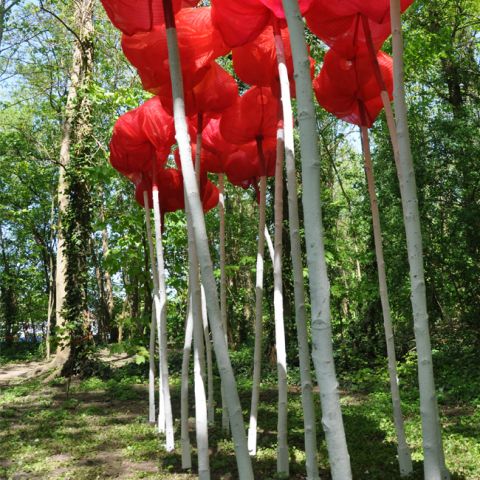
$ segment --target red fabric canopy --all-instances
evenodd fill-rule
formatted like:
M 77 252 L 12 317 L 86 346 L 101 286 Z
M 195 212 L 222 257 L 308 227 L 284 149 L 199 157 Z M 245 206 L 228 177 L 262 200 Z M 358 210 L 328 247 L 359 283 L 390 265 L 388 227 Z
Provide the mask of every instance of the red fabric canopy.
M 270 9 L 277 18 L 281 19 L 285 19 L 285 14 L 283 6 L 283 0 L 260 0 L 266 7 Z M 310 9 L 313 0 L 299 0 L 298 2 L 301 13 L 303 14 Z
M 267 8 L 258 0 L 243 0 L 239 1 L 227 0 L 212 0 L 212 17 L 214 24 L 221 34 L 225 43 L 231 47 L 239 46 L 255 39 L 265 27 L 271 18 L 271 11 Z
M 220 32 L 226 44 L 232 47 L 237 47 L 254 40 L 262 31 L 274 16 L 280 19 L 284 19 L 285 17 L 283 10 L 282 0 L 243 0 L 239 1 L 231 0 L 211 0 L 213 21 Z M 310 7 L 312 0 L 299 0 L 299 5 L 302 13 L 306 12 Z
M 162 214 L 179 210 L 184 210 L 185 206 L 184 198 L 183 177 L 181 171 L 176 169 L 169 168 L 158 171 L 158 185 L 160 209 Z M 201 195 L 204 212 L 209 211 L 217 205 L 219 200 L 219 192 L 216 186 L 208 180 L 205 173 L 202 178 L 201 183 Z M 144 203 L 143 192 L 147 191 L 149 202 L 149 207 L 153 209 L 152 184 L 152 180 L 150 175 L 144 175 L 136 182 L 135 197 L 136 201 L 144 208 Z
M 200 170 L 202 173 L 224 173 L 223 156 L 216 152 L 212 152 L 202 146 L 200 160 Z M 181 171 L 181 163 L 178 148 L 175 152 L 174 156 L 177 166 Z M 196 143 L 192 143 L 191 146 L 192 157 L 192 161 L 195 162 L 196 158 Z
M 237 146 L 226 141 L 221 134 L 220 128 L 221 116 L 210 118 L 206 120 L 202 135 L 202 148 L 222 158 L 226 156 L 237 148 Z
M 280 89 L 277 56 L 275 44 L 274 29 L 269 23 L 256 39 L 240 47 L 236 47 L 232 51 L 233 64 L 235 72 L 242 81 L 250 85 L 270 87 L 276 96 L 280 96 Z M 284 46 L 285 52 L 286 64 L 289 76 L 291 92 L 292 97 L 295 97 L 294 72 L 289 33 L 287 27 L 282 27 L 280 31 Z M 314 74 L 314 61 L 310 56 L 312 79 Z
M 238 96 L 238 87 L 234 78 L 214 61 L 209 66 L 202 80 L 196 85 L 190 89 L 184 91 L 185 105 L 186 114 L 190 117 L 199 113 L 217 114 L 234 104 Z M 170 94 L 161 96 L 161 101 L 167 111 L 173 116 L 173 103 L 171 91 Z
M 279 103 L 278 99 L 274 97 L 270 88 L 262 87 L 252 87 L 245 94 L 238 98 L 237 102 L 223 113 L 220 123 L 220 130 L 222 135 L 226 141 L 239 145 L 251 142 L 259 138 L 276 138 Z
M 164 24 L 163 4 L 162 0 L 101 0 L 107 14 L 114 26 L 127 35 L 132 35 L 139 32 L 146 32 L 151 30 L 154 25 Z M 172 0 L 174 12 L 178 11 L 183 7 L 195 7 L 199 2 L 199 0 Z
M 375 75 L 371 58 L 367 52 L 357 55 L 353 61 L 345 59 L 331 49 L 326 55 L 322 69 L 319 75 L 314 81 L 314 90 L 319 104 L 328 111 L 341 119 L 353 124 L 371 127 L 383 107 L 380 95 L 381 89 Z M 377 58 L 384 81 L 388 92 L 391 98 L 393 89 L 393 63 L 391 57 L 382 52 L 378 52 Z M 362 115 L 359 109 L 359 101 L 363 103 L 366 115 Z
M 391 32 L 389 9 L 389 0 L 346 0 L 335 3 L 325 0 L 313 0 L 311 8 L 305 15 L 308 27 L 316 35 L 328 45 L 346 58 L 353 58 L 358 51 L 366 48 L 368 39 L 362 20 L 363 15 L 367 21 L 371 39 L 375 50 L 379 50 Z M 401 0 L 402 11 L 406 10 L 413 2 L 413 0 Z
M 212 61 L 219 56 L 224 55 L 228 50 L 217 31 L 213 26 L 210 7 L 203 7 L 199 8 L 185 8 L 179 11 L 176 17 L 176 22 L 184 85 L 186 92 L 200 82 L 209 69 Z M 166 32 L 165 25 L 155 25 L 151 31 L 144 33 L 138 33 L 132 36 L 122 35 L 122 48 L 128 60 L 136 67 L 141 78 L 144 89 L 151 92 L 165 97 L 171 94 L 170 78 Z
M 132 180 L 135 181 L 142 173 L 150 170 L 156 160 L 156 152 L 154 147 L 141 130 L 138 118 L 138 108 L 121 116 L 117 121 L 114 127 L 112 138 L 110 144 L 110 162 L 115 169 Z
M 153 144 L 157 152 L 158 158 L 166 158 L 170 152 L 171 147 L 175 142 L 175 133 L 173 117 L 165 111 L 158 97 L 153 97 L 144 103 L 138 110 L 140 126 L 148 140 Z
M 259 154 L 258 147 L 256 142 L 251 142 L 237 147 L 237 149 L 229 154 L 226 158 L 224 166 L 228 179 L 232 184 L 246 188 L 251 184 L 255 184 L 260 176 L 274 176 L 275 172 L 276 152 L 276 138 L 270 138 L 262 143 L 262 150 L 263 160 Z
M 110 162 L 114 168 L 135 182 L 142 173 L 152 172 L 154 161 L 159 169 L 166 161 L 172 145 L 175 141 L 173 118 L 164 111 L 158 98 L 154 97 L 139 107 L 121 116 L 115 124 L 110 145 Z

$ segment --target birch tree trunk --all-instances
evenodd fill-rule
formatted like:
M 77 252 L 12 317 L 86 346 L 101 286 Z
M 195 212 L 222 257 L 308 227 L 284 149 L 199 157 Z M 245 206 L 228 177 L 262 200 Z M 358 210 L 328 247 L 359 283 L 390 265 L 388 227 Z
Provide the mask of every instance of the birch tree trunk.
M 222 325 L 224 330 L 225 341 L 228 349 L 228 336 L 227 313 L 227 281 L 226 272 L 225 227 L 225 195 L 224 174 L 222 173 L 218 175 L 218 185 L 220 196 L 218 208 L 219 208 L 220 238 L 220 305 Z M 222 414 L 222 427 L 225 433 L 229 433 L 230 428 L 228 414 L 228 408 L 226 402 L 224 388 L 222 383 L 221 388 Z
M 410 270 L 411 292 L 411 299 L 413 311 L 415 336 L 418 359 L 418 368 L 420 395 L 420 408 L 422 423 L 424 458 L 424 475 L 426 480 L 450 479 L 450 475 L 445 465 L 436 393 L 435 389 L 427 307 L 424 274 L 422 238 L 415 176 L 409 135 L 404 83 L 403 46 L 400 0 L 390 0 L 394 70 L 394 98 L 399 157 L 397 172 L 399 178 Z
M 249 457 L 241 407 L 236 384 L 228 352 L 223 329 L 218 296 L 209 249 L 203 210 L 193 168 L 188 130 L 185 114 L 183 91 L 183 85 L 177 37 L 171 0 L 163 0 L 167 34 L 167 41 L 174 108 L 174 116 L 176 136 L 179 147 L 183 175 L 188 207 L 191 214 L 190 223 L 195 239 L 195 244 L 202 275 L 202 279 L 205 289 L 209 319 L 219 371 L 224 388 L 234 443 L 239 476 L 241 480 L 253 480 L 253 473 L 251 461 Z
M 409 476 L 413 471 L 413 467 L 409 448 L 407 444 L 404 426 L 404 420 L 401 407 L 400 395 L 398 381 L 396 355 L 395 351 L 394 336 L 389 299 L 383 251 L 381 226 L 377 198 L 375 190 L 375 180 L 373 166 L 371 158 L 368 129 L 365 127 L 361 127 L 362 142 L 365 166 L 372 216 L 372 220 L 376 255 L 380 293 L 384 323 L 384 328 L 387 348 L 388 366 L 391 393 L 392 397 L 393 415 L 397 438 L 397 448 L 398 458 L 401 476 Z
M 313 389 L 310 364 L 310 352 L 306 320 L 304 283 L 300 233 L 300 226 L 295 163 L 293 118 L 288 73 L 286 65 L 283 41 L 281 35 L 276 31 L 275 40 L 281 90 L 284 125 L 285 147 L 285 158 L 287 179 L 289 223 L 292 264 L 294 283 L 295 314 L 297 337 L 299 348 L 299 360 L 302 396 L 302 402 L 304 421 L 304 432 L 307 476 L 308 480 L 319 480 L 319 475 L 317 461 L 316 420 L 313 397 Z
M 315 112 L 312 95 L 312 87 L 308 54 L 305 42 L 304 27 L 297 0 L 283 0 L 290 35 L 295 74 L 298 116 L 300 131 L 302 167 L 304 216 L 312 316 L 312 337 L 313 349 L 312 354 L 319 386 L 322 409 L 322 424 L 325 432 L 333 480 L 349 480 L 352 476 L 342 417 L 333 353 L 330 311 L 330 288 L 325 257 L 320 197 L 320 167 Z
M 185 328 L 185 336 L 183 352 L 181 379 L 181 444 L 182 466 L 183 469 L 191 469 L 192 465 L 191 456 L 191 448 L 189 432 L 189 404 L 188 400 L 189 384 L 189 369 L 193 332 L 193 322 L 192 299 L 191 287 L 189 284 L 188 299 L 188 306 L 186 323 Z
M 248 434 L 248 448 L 250 455 L 256 455 L 258 407 L 260 389 L 261 375 L 262 342 L 263 332 L 263 299 L 264 265 L 265 235 L 266 201 L 266 176 L 260 177 L 260 199 L 259 208 L 258 237 L 256 272 L 256 301 L 254 335 L 255 335 L 254 352 L 254 358 L 250 418 Z

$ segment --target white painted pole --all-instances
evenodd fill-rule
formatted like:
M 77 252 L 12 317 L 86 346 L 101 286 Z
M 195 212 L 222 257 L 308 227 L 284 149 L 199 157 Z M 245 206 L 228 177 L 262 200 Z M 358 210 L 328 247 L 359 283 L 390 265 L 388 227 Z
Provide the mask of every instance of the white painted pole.
M 210 480 L 208 426 L 206 388 L 204 335 L 202 321 L 201 290 L 198 263 L 191 219 L 187 203 L 186 206 L 188 237 L 189 269 L 189 283 L 191 291 L 191 306 L 193 317 L 194 371 L 195 409 L 196 430 L 198 461 L 198 471 L 199 479 L 204 480 Z
M 206 354 L 206 369 L 205 366 L 205 355 L 202 355 L 201 359 L 202 365 L 202 374 L 204 378 L 204 383 L 208 388 L 207 412 L 208 418 L 208 423 L 214 425 L 214 402 L 213 379 L 212 349 L 208 325 L 208 317 L 205 294 L 204 288 L 200 281 L 201 297 L 201 315 L 200 319 L 202 323 L 202 327 L 204 338 L 204 354 Z M 196 179 L 198 188 L 200 189 L 201 159 L 203 120 L 203 115 L 200 111 L 198 114 L 196 143 L 195 170 Z
M 392 323 L 383 250 L 381 225 L 377 198 L 375 188 L 375 179 L 371 155 L 368 131 L 367 127 L 361 127 L 362 144 L 364 157 L 366 175 L 370 201 L 378 274 L 380 295 L 384 322 L 384 327 L 387 349 L 388 367 L 392 400 L 394 422 L 397 436 L 397 448 L 398 458 L 401 476 L 409 476 L 413 471 L 413 467 L 409 448 L 407 444 L 404 426 L 404 420 L 401 407 L 398 379 L 393 327 Z
M 284 320 L 283 297 L 282 261 L 283 243 L 283 168 L 285 151 L 284 146 L 284 135 L 283 126 L 277 130 L 277 143 L 275 177 L 274 216 L 275 229 L 274 234 L 274 260 L 273 264 L 274 276 L 274 312 L 278 389 L 277 456 L 277 473 L 284 476 L 289 476 L 289 459 L 287 422 L 288 410 L 287 395 L 288 391 L 287 378 L 287 363 Z
M 202 311 L 202 319 L 207 365 L 207 382 L 208 392 L 207 409 L 208 423 L 212 426 L 214 423 L 214 406 L 215 408 L 214 397 L 213 372 L 212 349 L 209 329 L 208 324 L 208 318 L 205 291 L 202 284 L 201 289 Z
M 292 267 L 294 282 L 295 314 L 297 335 L 299 350 L 299 360 L 302 396 L 302 402 L 304 421 L 304 434 L 307 476 L 308 480 L 319 480 L 317 459 L 316 420 L 313 397 L 313 387 L 311 373 L 310 352 L 306 320 L 302 254 L 301 249 L 300 228 L 295 161 L 293 116 L 290 92 L 290 85 L 284 50 L 283 39 L 276 31 L 275 40 L 281 90 L 284 124 L 285 146 L 285 157 L 287 180 L 289 221 Z
M 302 165 L 304 219 L 309 275 L 312 321 L 311 327 L 313 349 L 312 353 L 319 386 L 322 409 L 322 422 L 325 432 L 333 480 L 348 480 L 352 478 L 350 463 L 344 428 L 333 355 L 330 310 L 330 288 L 325 257 L 323 230 L 320 200 L 321 196 L 320 179 L 320 162 L 318 148 L 318 138 L 315 111 L 312 95 L 312 84 L 310 74 L 310 64 L 304 36 L 304 27 L 297 0 L 282 0 L 290 33 L 296 85 L 298 118 L 299 122 Z
M 155 167 L 154 169 L 154 177 L 152 190 L 155 233 L 155 245 L 156 249 L 158 284 L 160 301 L 158 307 L 160 311 L 160 321 L 157 325 L 157 333 L 159 341 L 159 354 L 160 358 L 159 373 L 161 380 L 161 388 L 163 396 L 163 403 L 165 423 L 165 430 L 166 440 L 165 447 L 168 452 L 175 449 L 174 440 L 173 419 L 170 394 L 168 367 L 167 344 L 166 297 L 166 287 L 162 239 L 161 226 L 161 215 L 159 199 L 159 195 Z M 159 425 L 161 420 L 159 415 Z
M 450 475 L 445 464 L 434 377 L 424 274 L 422 237 L 416 184 L 408 125 L 404 80 L 403 45 L 400 0 L 390 0 L 394 70 L 394 98 L 399 157 L 397 172 L 399 178 L 410 269 L 411 297 L 418 362 L 418 368 L 424 456 L 424 472 L 425 480 L 449 479 Z
M 218 207 L 219 208 L 220 238 L 220 301 L 220 305 L 222 325 L 224 330 L 225 341 L 228 349 L 228 336 L 227 313 L 227 287 L 226 264 L 226 250 L 225 245 L 226 241 L 225 220 L 225 191 L 224 174 L 222 173 L 218 175 L 218 185 L 220 196 Z M 222 428 L 228 435 L 230 428 L 228 414 L 228 408 L 226 402 L 224 388 L 222 383 L 221 388 L 222 412 Z
M 155 406 L 155 330 L 156 326 L 160 321 L 160 312 L 158 308 L 159 303 L 159 294 L 158 279 L 155 255 L 154 250 L 153 238 L 151 228 L 151 218 L 148 192 L 144 190 L 143 194 L 147 235 L 149 250 L 149 255 L 152 273 L 153 283 L 154 289 L 153 293 L 152 312 L 150 328 L 149 355 L 149 422 L 155 425 L 156 421 L 155 416 L 156 411 Z M 163 399 L 160 396 L 159 401 Z
M 192 465 L 191 456 L 191 446 L 189 432 L 189 404 L 188 400 L 189 386 L 189 368 L 193 335 L 193 318 L 191 292 L 191 289 L 189 285 L 188 294 L 188 300 L 187 315 L 185 329 L 185 335 L 182 361 L 181 382 L 181 443 L 182 469 L 191 469 Z
M 261 374 L 262 340 L 263 334 L 263 299 L 264 265 L 265 235 L 266 201 L 266 176 L 260 177 L 260 199 L 259 206 L 258 239 L 256 269 L 256 303 L 254 333 L 255 337 L 254 344 L 254 358 L 250 417 L 248 433 L 248 449 L 251 456 L 256 455 L 257 442 L 258 405 L 260 392 Z
M 222 322 L 218 295 L 208 243 L 203 210 L 192 164 L 190 141 L 185 113 L 183 90 L 183 85 L 177 37 L 171 0 L 163 0 L 166 24 L 167 40 L 173 99 L 176 136 L 180 152 L 180 156 L 188 206 L 191 212 L 191 218 L 190 222 L 195 238 L 195 243 L 207 299 L 207 306 L 217 362 L 226 397 L 235 449 L 238 471 L 240 480 L 253 480 L 253 472 L 251 460 L 249 456 L 241 406 L 236 383 L 233 372 L 222 326 Z

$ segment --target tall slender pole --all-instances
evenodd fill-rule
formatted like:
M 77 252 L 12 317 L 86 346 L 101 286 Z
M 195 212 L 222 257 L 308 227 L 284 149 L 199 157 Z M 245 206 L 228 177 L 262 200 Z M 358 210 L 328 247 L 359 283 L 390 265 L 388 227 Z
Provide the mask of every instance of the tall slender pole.
M 225 341 L 228 349 L 228 335 L 227 312 L 227 287 L 226 264 L 226 253 L 225 242 L 226 238 L 225 223 L 225 189 L 224 174 L 221 172 L 218 176 L 218 185 L 220 196 L 218 207 L 219 209 L 219 219 L 220 227 L 219 231 L 220 239 L 220 304 L 222 325 L 224 330 Z M 229 433 L 229 427 L 228 408 L 226 402 L 223 383 L 221 387 L 222 413 L 222 427 L 225 433 Z
M 202 314 L 202 322 L 204 337 L 207 366 L 207 391 L 208 389 L 207 411 L 208 423 L 212 426 L 214 423 L 214 409 L 215 405 L 214 398 L 213 373 L 212 351 L 209 328 L 208 325 L 208 318 L 205 291 L 202 284 L 201 288 Z
M 195 409 L 196 432 L 198 456 L 198 472 L 200 480 L 206 480 L 210 479 L 208 427 L 207 416 L 206 382 L 205 367 L 205 357 L 204 336 L 202 320 L 201 290 L 197 255 L 195 245 L 195 241 L 188 205 L 186 204 L 188 239 L 189 267 L 189 282 L 191 293 L 191 306 L 193 317 L 194 371 Z
M 191 291 L 190 285 L 189 284 L 188 295 L 188 300 L 187 315 L 185 329 L 185 335 L 182 361 L 181 382 L 181 445 L 182 467 L 184 469 L 189 469 L 192 467 L 191 454 L 191 448 L 189 432 L 189 425 L 188 421 L 189 417 L 189 404 L 188 400 L 189 384 L 189 369 L 191 350 L 193 335 L 193 317 Z
M 277 135 L 276 165 L 275 172 L 274 219 L 275 226 L 274 235 L 274 260 L 273 264 L 274 276 L 274 311 L 278 388 L 277 457 L 277 472 L 282 475 L 289 476 L 289 458 L 287 421 L 288 411 L 287 394 L 288 390 L 287 379 L 287 363 L 284 320 L 283 297 L 282 261 L 283 243 L 283 167 L 285 155 L 283 121 L 282 126 L 278 128 Z
M 202 373 L 204 376 L 204 384 L 207 385 L 208 396 L 207 405 L 208 424 L 214 424 L 214 404 L 213 375 L 212 350 L 208 325 L 208 318 L 205 293 L 203 286 L 200 281 L 201 297 L 201 315 L 200 319 L 202 323 L 202 329 L 204 337 L 204 352 L 206 355 L 206 369 L 205 366 L 205 355 L 200 359 L 202 363 Z M 200 188 L 201 160 L 202 142 L 203 118 L 203 113 L 199 112 L 197 116 L 197 130 L 196 143 L 195 166 L 195 174 L 198 188 Z
M 307 256 L 309 275 L 312 321 L 311 326 L 313 350 L 312 354 L 319 386 L 322 409 L 322 422 L 325 432 L 333 480 L 348 480 L 352 478 L 350 463 L 344 428 L 333 355 L 330 310 L 330 288 L 326 264 L 320 199 L 321 195 L 320 180 L 320 162 L 318 148 L 318 138 L 308 54 L 305 42 L 304 27 L 297 0 L 282 0 L 289 29 L 295 74 L 302 163 L 303 199 Z
M 293 116 L 290 92 L 290 85 L 286 63 L 283 40 L 277 29 L 275 36 L 275 40 L 280 82 L 284 123 L 286 172 L 287 176 L 288 206 L 291 254 L 294 283 L 295 316 L 299 353 L 299 360 L 302 396 L 302 402 L 304 421 L 304 434 L 307 476 L 308 480 L 319 480 L 319 475 L 317 461 L 316 420 L 313 397 L 313 388 L 311 374 L 311 366 L 305 308 L 305 297 L 300 232 L 300 228 L 295 161 Z
M 236 383 L 230 360 L 223 330 L 218 295 L 209 248 L 204 216 L 201 202 L 192 163 L 190 143 L 184 105 L 182 72 L 180 66 L 180 60 L 176 30 L 171 0 L 163 0 L 166 28 L 170 70 L 174 109 L 174 118 L 177 142 L 179 146 L 182 169 L 187 199 L 187 204 L 191 213 L 190 223 L 195 237 L 195 242 L 207 299 L 207 306 L 217 362 L 226 397 L 235 449 L 238 472 L 241 480 L 253 480 L 253 472 L 251 460 L 249 456 L 241 406 Z
M 151 219 L 148 192 L 144 190 L 143 194 L 145 213 L 145 218 L 149 251 L 149 255 L 153 281 L 154 289 L 153 293 L 154 297 L 152 304 L 152 315 L 150 327 L 149 356 L 149 422 L 155 424 L 155 350 L 155 330 L 156 326 L 160 321 L 160 311 L 159 307 L 160 303 L 159 296 L 158 273 L 156 263 L 151 225 Z M 159 397 L 159 404 L 163 399 L 163 395 Z M 162 379 L 159 373 L 159 381 Z
M 265 231 L 266 207 L 266 176 L 260 177 L 260 193 L 258 231 L 257 260 L 256 263 L 256 288 L 255 292 L 256 296 L 255 323 L 254 328 L 255 332 L 253 376 L 249 427 L 248 432 L 248 448 L 251 455 L 256 455 L 257 441 L 258 406 L 260 389 L 261 375 L 262 342 L 263 334 L 263 294 L 264 272 Z
M 404 426 L 404 420 L 402 412 L 399 389 L 393 327 L 392 323 L 383 250 L 381 225 L 377 198 L 375 190 L 375 180 L 370 148 L 369 136 L 367 127 L 361 127 L 361 131 L 363 152 L 372 216 L 372 220 L 376 255 L 378 274 L 380 295 L 384 322 L 384 329 L 386 341 L 391 394 L 392 398 L 393 414 L 397 438 L 397 447 L 398 459 L 401 476 L 409 476 L 413 471 L 413 467 L 409 448 L 407 444 Z
M 408 126 L 404 79 L 403 46 L 400 0 L 390 0 L 394 70 L 394 98 L 399 157 L 397 172 L 399 179 L 410 269 L 411 294 L 414 322 L 414 328 L 418 358 L 418 367 L 424 455 L 424 475 L 426 480 L 450 479 L 450 476 L 445 464 L 434 377 L 424 275 L 422 236 L 416 184 Z
M 157 179 L 156 164 L 154 163 L 152 192 L 154 216 L 155 238 L 159 300 L 159 305 L 155 307 L 160 309 L 160 321 L 157 325 L 157 332 L 159 344 L 159 354 L 160 360 L 159 371 L 160 383 L 163 396 L 163 402 L 165 425 L 166 442 L 165 447 L 167 451 L 171 451 L 175 448 L 174 441 L 173 419 L 170 394 L 168 368 L 167 345 L 167 341 L 166 300 L 166 289 L 163 252 L 161 225 L 161 215 L 159 199 L 159 193 Z M 159 416 L 159 425 L 160 423 L 160 414 Z

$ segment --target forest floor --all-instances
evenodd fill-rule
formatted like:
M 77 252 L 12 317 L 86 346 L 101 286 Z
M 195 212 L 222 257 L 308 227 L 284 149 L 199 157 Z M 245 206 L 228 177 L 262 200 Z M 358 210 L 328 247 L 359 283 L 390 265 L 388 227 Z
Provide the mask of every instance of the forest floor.
M 118 355 L 112 358 L 118 365 L 110 379 L 72 380 L 68 393 L 65 378 L 46 383 L 40 378 L 0 386 L 0 479 L 11 480 L 69 479 L 74 480 L 115 479 L 194 479 L 197 475 L 182 472 L 179 449 L 170 454 L 164 452 L 153 427 L 146 422 L 148 407 L 144 365 L 136 365 Z M 388 386 L 386 372 L 363 369 L 342 381 L 342 399 L 345 423 L 355 480 L 399 480 Z M 470 382 L 469 391 L 473 393 L 467 401 L 458 397 L 467 395 L 463 390 L 445 395 L 439 387 L 446 457 L 454 480 L 480 480 L 480 400 L 479 383 Z M 254 461 L 255 479 L 276 479 L 276 391 L 273 377 L 269 375 L 262 387 L 259 421 L 258 454 Z M 293 385 L 290 390 L 289 407 L 289 435 L 292 479 L 304 479 L 303 429 L 299 388 Z M 237 479 L 233 443 L 215 426 L 210 433 L 212 479 Z M 415 472 L 412 479 L 422 479 L 421 435 L 417 393 L 413 388 L 404 390 L 403 403 L 408 441 L 412 449 Z M 329 478 L 324 436 L 319 430 L 319 462 L 322 480 Z M 240 379 L 239 387 L 246 419 L 249 403 L 250 381 Z M 175 418 L 179 418 L 179 378 L 172 376 L 173 405 Z M 407 363 L 400 372 L 408 378 L 411 367 Z M 216 414 L 217 425 L 221 420 L 221 414 L 218 408 Z M 190 439 L 196 443 L 193 432 Z M 25 371 L 17 365 L 17 371 Z M 178 420 L 176 424 L 178 440 Z

